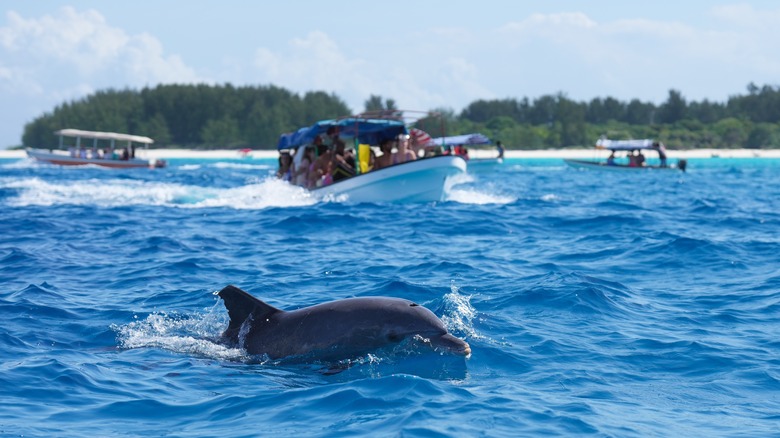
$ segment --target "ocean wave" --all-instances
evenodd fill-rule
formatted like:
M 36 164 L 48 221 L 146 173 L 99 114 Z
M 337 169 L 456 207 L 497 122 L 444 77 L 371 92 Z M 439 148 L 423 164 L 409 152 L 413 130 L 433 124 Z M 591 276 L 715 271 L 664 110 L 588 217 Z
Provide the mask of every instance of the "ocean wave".
M 302 188 L 295 187 L 273 178 L 268 178 L 258 183 L 232 188 L 201 187 L 174 183 L 154 182 L 138 180 L 103 180 L 93 179 L 51 183 L 40 178 L 29 178 L 0 180 L 0 189 L 11 189 L 16 193 L 6 199 L 9 205 L 15 207 L 67 205 L 92 205 L 102 207 L 122 207 L 136 205 L 187 208 L 210 208 L 225 207 L 239 209 L 263 209 L 273 207 L 289 207 L 311 205 L 318 201 Z

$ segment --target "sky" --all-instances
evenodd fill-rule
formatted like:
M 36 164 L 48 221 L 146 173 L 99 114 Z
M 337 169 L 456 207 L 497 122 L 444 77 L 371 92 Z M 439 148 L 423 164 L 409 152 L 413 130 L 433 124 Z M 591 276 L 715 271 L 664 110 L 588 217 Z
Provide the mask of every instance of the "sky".
M 459 112 L 475 99 L 533 98 L 560 93 L 580 102 L 607 96 L 626 101 L 634 99 L 662 104 L 672 88 L 689 101 L 726 101 L 731 95 L 746 94 L 747 84 L 780 85 L 780 3 L 775 1 L 661 0 L 646 3 L 621 0 L 474 1 L 449 0 L 343 1 L 150 0 L 118 1 L 4 0 L 0 5 L 0 149 L 20 145 L 25 124 L 63 104 L 105 89 L 139 89 L 169 83 L 190 84 L 276 85 L 298 93 L 321 90 L 338 95 L 356 113 L 372 94 L 393 99 L 400 109 L 423 110 L 446 108 Z

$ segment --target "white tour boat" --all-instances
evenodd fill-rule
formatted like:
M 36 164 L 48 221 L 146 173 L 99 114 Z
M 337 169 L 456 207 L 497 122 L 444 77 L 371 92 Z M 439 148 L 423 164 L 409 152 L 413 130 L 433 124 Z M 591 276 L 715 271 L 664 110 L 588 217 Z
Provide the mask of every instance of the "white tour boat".
M 378 169 L 371 169 L 370 164 L 378 145 L 389 140 L 408 135 L 409 129 L 400 117 L 372 117 L 362 115 L 330 120 L 326 120 L 281 136 L 278 145 L 279 153 L 295 155 L 294 150 L 302 156 L 301 149 L 320 143 L 324 137 L 326 143 L 336 137 L 353 148 L 355 157 L 355 175 L 331 182 L 327 177 L 308 189 L 314 195 L 328 199 L 344 200 L 355 203 L 372 202 L 430 202 L 443 201 L 445 197 L 448 178 L 466 171 L 466 162 L 462 157 L 453 155 L 443 155 L 414 159 Z
M 111 168 L 159 168 L 166 166 L 165 160 L 151 159 L 144 157 L 146 149 L 155 141 L 148 137 L 127 134 L 108 132 L 90 131 L 75 129 L 63 129 L 55 132 L 59 137 L 59 149 L 26 148 L 27 155 L 35 160 L 49 164 L 69 166 L 94 165 Z M 66 137 L 74 140 L 70 142 L 65 142 Z M 139 144 L 142 148 L 138 149 Z

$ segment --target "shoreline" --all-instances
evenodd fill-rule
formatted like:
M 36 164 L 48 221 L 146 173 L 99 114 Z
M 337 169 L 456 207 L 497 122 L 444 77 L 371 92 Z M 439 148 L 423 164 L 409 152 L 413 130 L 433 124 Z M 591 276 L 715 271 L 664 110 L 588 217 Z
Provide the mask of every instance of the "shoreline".
M 146 151 L 147 157 L 158 159 L 240 159 L 244 158 L 265 159 L 273 159 L 279 156 L 276 150 L 254 150 L 245 155 L 236 150 L 199 150 L 177 149 L 154 149 Z M 780 158 L 780 149 L 696 149 L 694 150 L 667 150 L 668 157 L 672 159 L 713 158 Z M 513 159 L 563 159 L 567 158 L 576 159 L 589 159 L 606 158 L 606 153 L 592 149 L 545 149 L 543 150 L 507 150 L 504 158 Z M 0 150 L 0 159 L 22 159 L 26 157 L 25 150 Z M 495 151 L 473 149 L 470 153 L 471 158 L 495 158 Z

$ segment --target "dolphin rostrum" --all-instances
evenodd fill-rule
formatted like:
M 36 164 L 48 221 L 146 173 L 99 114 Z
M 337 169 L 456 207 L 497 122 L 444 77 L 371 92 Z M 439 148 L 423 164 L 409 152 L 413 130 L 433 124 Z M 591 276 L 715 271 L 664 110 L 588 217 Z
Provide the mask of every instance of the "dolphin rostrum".
M 343 359 L 363 355 L 384 346 L 412 338 L 419 339 L 436 349 L 466 356 L 472 354 L 468 343 L 448 333 L 442 322 L 433 312 L 413 302 L 404 299 L 384 297 L 362 297 L 339 300 L 291 311 L 284 311 L 269 305 L 237 287 L 229 284 L 218 293 L 227 308 L 230 321 L 222 336 L 229 342 L 243 348 L 250 354 L 265 355 L 272 359 L 312 354 L 324 358 Z

